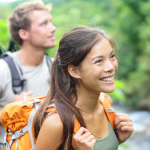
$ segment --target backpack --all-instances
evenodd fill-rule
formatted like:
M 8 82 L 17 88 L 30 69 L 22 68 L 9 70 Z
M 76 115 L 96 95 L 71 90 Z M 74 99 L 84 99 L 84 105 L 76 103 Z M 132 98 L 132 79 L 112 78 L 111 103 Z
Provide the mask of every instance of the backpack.
M 11 103 L 5 106 L 2 111 L 1 117 L 1 121 L 4 126 L 5 132 L 4 143 L 5 141 L 5 150 L 34 150 L 35 145 L 36 141 L 34 134 L 34 132 L 33 119 L 36 112 L 40 106 L 40 104 L 46 97 L 47 96 L 43 97 L 40 97 L 29 100 L 27 100 Z M 103 96 L 100 96 L 100 101 L 103 106 L 109 120 L 113 129 L 114 129 L 114 122 L 115 112 L 111 105 L 108 102 Z M 81 127 L 77 119 L 75 117 L 74 122 L 74 133 L 76 133 L 79 129 Z M 45 111 L 48 112 L 52 112 L 56 110 L 55 105 L 53 104 L 47 107 L 49 108 Z
M 11 55 L 12 55 L 12 51 L 17 51 L 14 45 L 14 43 L 11 39 L 10 41 L 8 51 L 6 51 L 1 45 L 0 48 L 0 58 L 4 60 L 5 60 L 9 67 L 11 72 L 12 80 L 12 87 L 13 91 L 15 94 L 19 94 L 23 91 L 24 87 L 26 84 L 26 80 L 23 75 L 23 72 L 20 65 L 16 63 L 15 62 L 13 59 Z M 50 70 L 52 62 L 52 61 L 50 57 L 46 54 L 45 53 L 47 65 L 49 69 L 49 73 L 51 70 Z

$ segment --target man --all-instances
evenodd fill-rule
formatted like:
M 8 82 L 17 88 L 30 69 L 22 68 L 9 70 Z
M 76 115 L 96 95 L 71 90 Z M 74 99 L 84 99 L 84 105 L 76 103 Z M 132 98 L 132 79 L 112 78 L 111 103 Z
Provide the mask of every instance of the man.
M 50 76 L 49 72 L 49 68 L 46 61 L 45 50 L 54 46 L 55 46 L 55 39 L 54 35 L 56 28 L 52 23 L 52 17 L 49 12 L 49 9 L 40 1 L 35 1 L 33 2 L 26 2 L 17 7 L 13 12 L 12 16 L 10 17 L 9 22 L 10 22 L 9 27 L 12 39 L 21 47 L 20 50 L 14 53 L 11 53 L 11 56 L 16 64 L 18 64 L 21 68 L 23 73 L 23 77 L 26 79 L 26 83 L 24 89 L 20 95 L 14 93 L 12 87 L 12 81 L 11 72 L 9 67 L 5 60 L 0 59 L 0 119 L 1 117 L 1 111 L 5 105 L 12 102 L 17 101 L 23 100 L 23 93 L 26 92 L 27 99 L 29 98 L 46 95 L 49 89 L 50 85 L 49 80 Z M 0 150 L 3 150 L 4 129 L 0 120 Z

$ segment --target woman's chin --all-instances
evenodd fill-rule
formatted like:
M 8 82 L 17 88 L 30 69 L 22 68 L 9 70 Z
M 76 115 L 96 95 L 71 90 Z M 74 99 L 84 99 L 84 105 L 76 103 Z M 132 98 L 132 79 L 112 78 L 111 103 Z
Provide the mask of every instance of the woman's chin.
M 107 93 L 111 93 L 115 90 L 115 86 L 114 88 L 109 88 L 102 92 Z

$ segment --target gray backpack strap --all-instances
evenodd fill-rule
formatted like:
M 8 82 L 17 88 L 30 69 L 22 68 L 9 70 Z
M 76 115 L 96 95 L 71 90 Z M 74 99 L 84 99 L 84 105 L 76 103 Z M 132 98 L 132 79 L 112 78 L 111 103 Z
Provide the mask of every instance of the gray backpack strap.
M 49 75 L 51 75 L 51 70 L 52 62 L 52 58 L 50 57 L 46 54 L 45 55 L 46 61 L 49 72 Z M 48 81 L 50 84 L 50 77 Z
M 52 60 L 51 57 L 50 57 L 46 54 L 45 54 L 47 65 L 49 69 L 50 69 L 52 64 Z M 50 70 L 49 70 L 49 71 L 50 71 Z
M 33 105 L 35 105 L 35 109 L 33 109 L 29 117 L 28 124 L 28 130 L 30 138 L 32 148 L 29 150 L 34 150 L 35 145 L 34 142 L 33 138 L 32 129 L 33 119 L 35 114 L 38 109 L 39 109 L 41 100 L 37 99 L 36 98 L 33 102 Z
M 52 60 L 51 57 L 49 57 L 46 53 L 45 55 L 47 64 L 49 71 L 50 75 L 51 73 Z
M 28 130 L 28 127 L 26 126 L 23 128 L 22 128 L 14 133 L 14 134 L 10 131 L 8 131 L 11 136 L 11 139 L 8 144 L 6 140 L 7 135 L 7 131 L 5 134 L 4 141 L 6 145 L 6 150 L 10 150 L 12 144 L 15 139 L 16 139 L 16 145 L 17 143 L 17 139 L 24 135 Z
M 30 149 L 33 150 L 34 150 L 35 144 L 34 143 L 32 131 L 32 125 L 34 116 L 36 112 L 36 107 L 31 113 L 29 117 L 28 124 L 28 130 L 30 138 L 32 148 Z
M 10 52 L 5 52 L 7 53 L 3 54 L 2 59 L 4 59 L 8 65 L 11 73 L 12 79 L 12 88 L 15 94 L 20 94 L 23 90 L 24 86 L 26 83 L 26 81 L 23 77 L 23 73 L 21 68 L 22 67 L 16 64 L 11 56 L 13 54 Z
M 11 149 L 9 147 L 9 145 L 6 139 L 7 139 L 7 131 L 5 131 L 4 138 L 4 145 L 6 145 L 6 150 L 7 150 Z
M 47 108 L 56 107 L 54 103 L 49 105 L 48 104 Z

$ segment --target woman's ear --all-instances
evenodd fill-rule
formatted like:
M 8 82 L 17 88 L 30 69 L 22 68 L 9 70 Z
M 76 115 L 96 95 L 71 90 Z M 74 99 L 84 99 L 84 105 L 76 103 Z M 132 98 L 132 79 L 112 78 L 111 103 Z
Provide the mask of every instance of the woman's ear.
M 74 78 L 75 78 L 79 79 L 80 77 L 78 73 L 78 69 L 72 65 L 69 65 L 68 68 L 68 72 L 70 75 L 71 76 Z

